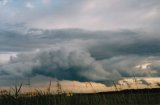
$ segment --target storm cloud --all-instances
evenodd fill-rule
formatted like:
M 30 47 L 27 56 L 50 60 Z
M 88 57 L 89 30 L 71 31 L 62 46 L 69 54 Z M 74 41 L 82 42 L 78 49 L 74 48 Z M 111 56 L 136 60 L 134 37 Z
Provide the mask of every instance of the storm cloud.
M 106 31 L 88 31 L 80 29 L 67 29 L 51 30 L 29 29 L 24 32 L 20 32 L 15 35 L 13 30 L 13 36 L 10 38 L 12 31 L 7 32 L 0 37 L 6 40 L 11 44 L 6 43 L 6 51 L 13 51 L 10 49 L 14 47 L 14 51 L 18 51 L 17 56 L 11 57 L 9 62 L 4 64 L 0 66 L 1 75 L 11 76 L 15 77 L 26 78 L 27 76 L 31 76 L 42 75 L 63 80 L 68 80 L 91 81 L 97 81 L 101 82 L 111 80 L 117 80 L 121 78 L 137 76 L 138 77 L 149 77 L 151 76 L 156 77 L 160 75 L 158 63 L 159 59 L 159 51 L 160 45 L 157 43 L 160 42 L 156 33 L 152 33 L 153 37 L 151 38 L 149 34 L 141 31 L 135 30 Z M 135 67 L 148 62 L 152 62 L 150 68 L 146 68 L 146 70 L 141 70 Z M 19 40 L 15 46 L 15 40 Z M 4 40 L 2 40 L 4 45 Z M 0 49 L 1 50 L 5 49 Z
M 97 81 L 101 82 L 111 80 L 118 80 L 122 78 L 137 76 L 135 77 L 160 77 L 160 71 L 159 63 L 160 57 L 160 37 L 159 33 L 160 21 L 160 0 L 122 0 L 78 0 L 80 1 L 71 0 L 0 0 L 0 80 L 6 80 L 8 78 L 26 78 L 30 76 L 34 78 L 38 75 L 49 77 L 56 79 L 65 80 L 93 81 Z
M 89 53 L 83 51 L 79 51 L 73 50 L 69 51 L 68 49 L 63 49 L 59 48 L 61 49 L 38 52 L 30 54 L 21 54 L 16 57 L 17 58 L 12 58 L 9 64 L 2 66 L 1 70 L 5 73 L 9 75 L 13 75 L 22 77 L 25 76 L 29 75 L 33 76 L 38 74 L 41 75 L 49 76 L 55 78 L 63 80 L 63 79 L 68 80 L 78 80 L 82 81 L 87 80 L 92 80 L 96 81 L 100 80 L 104 80 L 108 78 L 110 73 L 104 70 L 104 68 L 96 61 L 91 57 Z

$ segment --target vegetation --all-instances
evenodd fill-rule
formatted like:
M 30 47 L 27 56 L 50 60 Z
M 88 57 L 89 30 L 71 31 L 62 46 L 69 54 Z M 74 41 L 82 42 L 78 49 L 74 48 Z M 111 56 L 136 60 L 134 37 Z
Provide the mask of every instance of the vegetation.
M 16 89 L 18 90 L 14 91 L 18 93 L 12 94 L 9 92 L 5 91 L 1 92 L 0 99 L 0 105 L 159 105 L 160 103 L 160 89 L 152 89 L 134 90 L 127 90 L 116 92 L 99 93 L 85 94 L 78 94 L 66 93 L 56 94 L 56 95 L 51 93 L 39 91 L 37 90 L 36 94 L 34 94 L 30 93 L 30 95 L 24 94 L 19 94 L 19 92 L 20 86 L 18 89 L 16 86 Z
M 51 80 L 45 92 L 40 90 L 35 90 L 35 92 L 21 93 L 22 83 L 19 86 L 17 85 L 9 90 L 10 91 L 5 90 L 1 90 L 0 93 L 0 105 L 160 105 L 160 88 L 158 88 L 138 89 L 138 85 L 136 89 L 124 90 L 120 91 L 117 86 L 115 82 L 113 80 L 113 85 L 115 89 L 115 91 L 111 92 L 106 92 L 96 93 L 96 91 L 93 86 L 92 83 L 88 82 L 88 83 L 92 88 L 95 93 L 80 93 L 64 92 L 59 81 L 57 81 L 57 90 L 56 94 L 51 92 Z M 160 86 L 158 83 L 157 86 Z M 136 79 L 135 77 L 135 81 L 136 83 Z M 30 87 L 30 82 L 29 85 Z

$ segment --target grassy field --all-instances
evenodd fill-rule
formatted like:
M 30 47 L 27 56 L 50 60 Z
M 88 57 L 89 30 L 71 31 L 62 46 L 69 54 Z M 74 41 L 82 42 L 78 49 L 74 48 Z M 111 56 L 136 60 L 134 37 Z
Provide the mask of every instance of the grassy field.
M 146 89 L 140 90 L 140 89 L 138 90 L 126 90 L 118 92 L 97 93 L 87 94 L 65 94 L 59 94 L 59 95 L 44 93 L 40 91 L 35 95 L 28 96 L 21 94 L 13 94 L 15 95 L 7 94 L 2 94 L 0 97 L 0 105 L 160 105 L 160 89 Z M 18 93 L 18 90 L 17 91 Z

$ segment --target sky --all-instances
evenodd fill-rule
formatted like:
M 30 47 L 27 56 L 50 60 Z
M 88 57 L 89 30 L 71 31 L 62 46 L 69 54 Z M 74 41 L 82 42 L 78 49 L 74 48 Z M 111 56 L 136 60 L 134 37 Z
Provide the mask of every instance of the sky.
M 8 84 L 17 79 L 22 80 L 28 78 L 38 78 L 35 82 L 39 82 L 45 78 L 43 77 L 61 80 L 91 81 L 96 82 L 117 81 L 123 78 L 134 77 L 160 77 L 160 37 L 159 33 L 160 21 L 160 0 L 0 0 L 0 84 L 3 85 Z

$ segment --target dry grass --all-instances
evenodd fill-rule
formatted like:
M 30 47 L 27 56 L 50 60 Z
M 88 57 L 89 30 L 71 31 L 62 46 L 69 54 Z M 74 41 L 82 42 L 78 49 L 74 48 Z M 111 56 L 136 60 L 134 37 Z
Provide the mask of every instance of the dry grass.
M 45 92 L 37 89 L 34 92 L 30 92 L 23 94 L 20 92 L 22 87 L 22 85 L 21 83 L 18 87 L 17 84 L 15 87 L 8 91 L 6 90 L 1 90 L 0 93 L 0 105 L 156 105 L 160 104 L 160 89 L 135 90 L 131 90 L 119 91 L 117 86 L 115 82 L 113 80 L 113 84 L 115 88 L 115 92 L 102 93 L 82 94 L 75 94 L 71 92 L 63 91 L 61 85 L 59 81 L 57 81 L 57 93 L 59 94 L 51 93 L 50 89 L 51 87 L 51 82 L 50 80 L 48 87 Z M 90 82 L 86 85 L 90 85 L 93 89 L 94 91 L 94 86 Z

